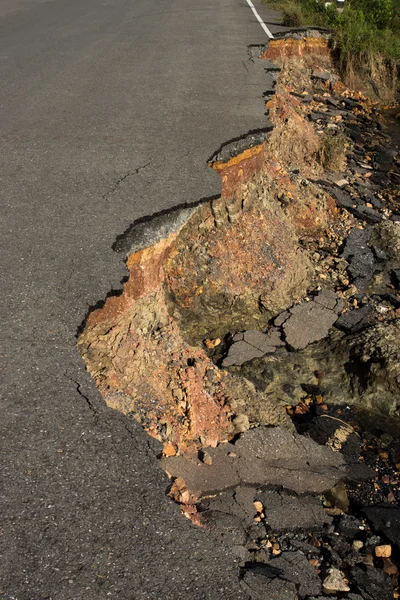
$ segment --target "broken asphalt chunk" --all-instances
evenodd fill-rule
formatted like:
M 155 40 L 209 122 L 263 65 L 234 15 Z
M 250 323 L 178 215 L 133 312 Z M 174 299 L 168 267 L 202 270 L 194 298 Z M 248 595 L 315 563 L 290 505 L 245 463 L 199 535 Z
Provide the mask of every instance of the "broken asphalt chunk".
M 245 572 L 242 579 L 241 584 L 243 588 L 250 596 L 252 600 L 297 600 L 298 596 L 296 586 L 293 582 L 288 582 L 275 578 L 271 578 L 264 574 L 259 570 L 252 569 Z
M 297 496 L 283 491 L 267 490 L 259 493 L 257 497 L 262 503 L 264 508 L 265 520 L 273 532 L 280 532 L 295 531 L 299 529 L 310 531 L 314 531 L 321 530 L 325 525 L 330 524 L 332 520 L 323 509 L 321 501 L 318 497 L 307 495 Z
M 182 477 L 185 481 L 188 489 L 198 497 L 240 485 L 257 486 L 269 485 L 282 487 L 300 494 L 319 494 L 330 489 L 340 481 L 351 477 L 353 473 L 358 477 L 357 466 L 346 462 L 341 454 L 326 446 L 320 446 L 311 439 L 292 432 L 282 427 L 259 427 L 241 434 L 236 444 L 228 443 L 207 450 L 212 458 L 212 465 L 202 464 L 195 455 L 189 454 L 161 459 L 161 466 L 173 477 Z
M 297 350 L 306 348 L 309 344 L 322 339 L 328 335 L 330 329 L 337 319 L 337 308 L 342 309 L 343 305 L 339 303 L 335 293 L 327 290 L 324 290 L 312 301 L 297 305 L 290 309 L 290 317 L 283 323 L 283 328 L 287 344 L 293 349 Z

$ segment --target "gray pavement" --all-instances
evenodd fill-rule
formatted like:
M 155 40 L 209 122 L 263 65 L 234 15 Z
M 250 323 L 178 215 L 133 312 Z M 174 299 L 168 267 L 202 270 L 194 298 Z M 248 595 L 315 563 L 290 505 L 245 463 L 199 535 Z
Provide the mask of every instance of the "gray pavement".
M 185 520 L 166 494 L 168 481 L 157 465 L 155 446 L 136 423 L 107 408 L 86 373 L 75 347 L 75 334 L 88 309 L 113 289 L 118 289 L 126 271 L 121 257 L 110 249 L 115 240 L 133 220 L 174 206 L 219 194 L 219 179 L 204 163 L 223 142 L 265 125 L 262 96 L 264 90 L 261 67 L 248 62 L 246 47 L 267 39 L 244 0 L 0 0 L 0 127 L 2 308 L 1 313 L 1 476 L 0 597 L 14 600 L 171 599 L 241 599 L 236 560 L 206 533 Z M 263 7 L 263 15 L 277 16 Z

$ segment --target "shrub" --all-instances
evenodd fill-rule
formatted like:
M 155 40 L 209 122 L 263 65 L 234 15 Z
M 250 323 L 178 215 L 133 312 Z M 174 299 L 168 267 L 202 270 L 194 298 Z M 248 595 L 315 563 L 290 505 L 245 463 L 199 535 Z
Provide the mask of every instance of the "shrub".
M 282 10 L 284 24 L 290 26 L 312 25 L 323 26 L 333 30 L 333 44 L 338 56 L 342 71 L 350 80 L 355 71 L 362 70 L 368 75 L 378 96 L 388 96 L 386 86 L 393 96 L 397 88 L 398 74 L 400 63 L 400 0 L 345 0 L 344 9 L 340 12 L 336 7 L 335 0 L 328 7 L 323 0 L 272 0 L 275 6 Z

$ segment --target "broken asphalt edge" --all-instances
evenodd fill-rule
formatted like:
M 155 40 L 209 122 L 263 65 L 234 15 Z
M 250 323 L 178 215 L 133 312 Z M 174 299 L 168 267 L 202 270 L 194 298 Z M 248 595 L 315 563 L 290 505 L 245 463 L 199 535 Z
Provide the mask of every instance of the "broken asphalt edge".
M 111 247 L 114 252 L 124 255 L 126 262 L 129 255 L 152 246 L 171 235 L 179 232 L 189 219 L 203 204 L 211 203 L 221 195 L 214 195 L 178 205 L 137 219 L 130 224 L 125 231 L 117 236 Z M 272 124 L 267 122 L 266 126 L 262 128 L 251 130 L 222 144 L 219 149 L 205 162 L 210 167 L 219 171 L 233 159 L 239 162 L 241 155 L 255 148 L 263 146 L 274 128 Z M 108 298 L 121 295 L 128 276 L 124 276 L 121 280 L 121 288 L 110 290 L 104 298 L 89 306 L 84 317 L 77 328 L 75 336 L 77 340 L 86 328 L 90 315 L 104 306 Z M 266 52 L 271 40 L 264 45 L 248 45 L 249 61 L 259 57 Z M 327 31 L 320 28 L 298 28 L 293 30 L 296 35 L 303 36 L 311 32 Z M 263 58 L 266 73 L 275 73 L 280 71 L 280 67 Z M 275 34 L 275 39 L 289 39 L 290 31 Z M 275 90 L 265 91 L 264 96 L 274 96 Z

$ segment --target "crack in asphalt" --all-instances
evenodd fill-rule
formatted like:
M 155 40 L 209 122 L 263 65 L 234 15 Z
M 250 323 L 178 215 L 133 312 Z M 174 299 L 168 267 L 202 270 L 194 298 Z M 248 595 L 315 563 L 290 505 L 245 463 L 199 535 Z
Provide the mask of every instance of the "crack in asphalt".
M 67 377 L 67 379 L 75 384 L 77 393 L 85 400 L 90 410 L 98 417 L 98 413 L 92 402 L 90 401 L 89 397 L 85 395 L 82 391 L 81 386 L 82 388 L 81 384 L 74 379 L 70 377 Z
M 152 161 L 150 160 L 145 164 L 138 167 L 134 170 L 127 173 L 119 178 L 112 186 L 103 196 L 103 200 L 107 200 L 111 197 L 121 184 L 124 181 L 130 177 L 137 175 L 139 172 L 146 168 L 150 165 Z

